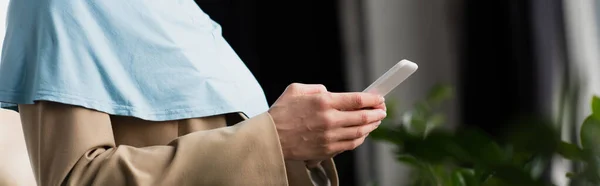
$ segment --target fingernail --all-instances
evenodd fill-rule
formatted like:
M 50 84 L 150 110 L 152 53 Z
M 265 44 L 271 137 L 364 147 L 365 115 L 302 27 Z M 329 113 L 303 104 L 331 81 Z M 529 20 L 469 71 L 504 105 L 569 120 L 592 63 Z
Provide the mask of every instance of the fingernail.
M 387 116 L 387 112 L 382 110 L 379 110 L 380 114 L 381 112 L 384 118 L 385 117 Z
M 380 102 L 385 102 L 385 97 L 384 96 L 380 96 Z
M 375 129 L 376 128 L 381 125 L 382 121 L 378 121 L 375 125 Z

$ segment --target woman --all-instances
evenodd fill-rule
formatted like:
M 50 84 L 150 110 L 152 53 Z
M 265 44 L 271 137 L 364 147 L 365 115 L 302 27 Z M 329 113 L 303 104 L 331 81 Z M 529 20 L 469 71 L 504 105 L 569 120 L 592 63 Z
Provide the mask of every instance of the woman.
M 0 79 L 9 80 L 0 82 L 0 101 L 18 105 L 26 141 L 38 185 L 298 185 L 337 185 L 337 177 L 331 157 L 338 153 L 356 148 L 385 116 L 383 98 L 376 95 L 361 93 L 330 93 L 321 85 L 294 84 L 288 87 L 276 103 L 269 108 L 259 85 L 247 68 L 221 36 L 221 28 L 190 0 L 75 1 L 71 0 L 13 0 L 9 6 L 6 33 L 0 67 Z

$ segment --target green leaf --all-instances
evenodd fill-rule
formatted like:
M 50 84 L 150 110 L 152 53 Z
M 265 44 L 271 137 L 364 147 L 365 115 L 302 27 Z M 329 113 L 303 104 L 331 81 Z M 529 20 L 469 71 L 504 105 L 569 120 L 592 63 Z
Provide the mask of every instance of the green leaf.
M 404 131 L 395 129 L 388 126 L 381 125 L 376 129 L 369 134 L 369 138 L 378 141 L 383 141 L 398 145 L 402 145 L 406 137 L 406 133 Z
M 452 174 L 452 185 L 455 186 L 467 186 L 467 182 L 466 182 L 464 177 L 460 172 L 456 172 Z
M 500 179 L 494 176 L 492 176 L 483 183 L 482 186 L 508 186 L 508 184 L 504 182 Z
M 481 165 L 475 165 L 474 172 L 475 180 L 476 178 L 478 183 L 484 182 L 490 178 L 492 177 L 492 172 Z
M 406 126 L 408 131 L 413 135 L 422 137 L 426 135 L 425 134 L 427 129 L 427 122 L 424 116 L 425 115 L 420 115 L 419 112 L 407 112 L 405 116 L 406 120 L 409 116 L 411 118 L 407 126 Z
M 428 103 L 424 102 L 417 102 L 414 106 L 413 112 L 414 110 L 415 114 L 416 115 L 422 117 L 426 116 L 426 115 L 432 111 L 432 109 Z
M 531 161 L 527 162 L 523 167 L 525 171 L 529 173 L 531 177 L 535 179 L 539 179 L 542 175 L 543 171 L 549 166 L 549 158 L 544 157 L 540 156 L 534 156 Z
M 593 115 L 596 119 L 600 120 L 600 97 L 594 96 L 592 99 L 592 111 Z
M 456 134 L 456 139 L 458 146 L 462 147 L 468 155 L 466 158 L 468 158 L 474 163 L 486 165 L 492 165 L 501 164 L 507 160 L 505 154 L 498 144 L 493 141 L 491 137 L 481 130 L 471 129 L 465 129 Z M 457 156 L 461 156 L 458 153 Z
M 462 169 L 461 172 L 466 181 L 468 186 L 479 186 L 480 184 L 480 183 L 477 178 L 474 170 L 470 169 Z
M 436 106 L 442 102 L 448 99 L 452 96 L 452 89 L 450 86 L 441 84 L 438 84 L 431 88 L 428 95 L 427 94 L 427 99 L 426 99 L 428 103 Z
M 584 171 L 583 172 L 583 176 L 585 180 L 595 184 L 596 185 L 600 185 L 600 157 L 595 155 L 591 155 L 589 153 L 586 157 L 587 163 L 586 161 L 587 164 Z M 590 153 L 592 152 L 587 152 Z
M 452 135 L 442 131 L 434 131 L 425 138 L 419 137 L 406 138 L 401 153 L 409 154 L 429 163 L 439 163 L 451 157 L 449 151 L 448 153 L 447 147 L 451 146 L 455 146 L 453 138 L 452 140 Z
M 406 163 L 407 164 L 415 168 L 423 168 L 423 162 L 422 162 L 414 157 L 413 156 L 405 155 L 401 155 L 396 159 L 400 162 Z
M 558 146 L 557 151 L 557 153 L 564 157 L 564 158 L 572 160 L 583 160 L 584 157 L 583 150 L 578 147 L 577 145 L 561 141 Z
M 477 179 L 475 177 L 474 172 L 473 170 L 465 169 L 456 169 L 452 175 L 452 185 L 457 186 L 479 186 Z
M 439 114 L 435 114 L 428 119 L 428 123 L 431 125 L 438 126 L 442 124 L 445 120 L 446 119 L 444 115 L 445 114 L 443 114 L 437 113 Z
M 391 98 L 390 99 L 386 99 L 386 111 L 387 115 L 384 121 L 393 121 L 395 120 L 398 113 L 398 107 L 397 109 L 398 102 L 394 100 L 396 99 Z
M 444 115 L 442 114 L 435 114 L 429 118 L 426 123 L 425 135 L 426 135 L 433 130 L 437 129 L 438 128 L 441 126 L 445 119 Z
M 513 152 L 513 153 L 508 155 L 511 157 L 511 161 L 513 165 L 524 165 L 531 161 L 534 157 L 535 156 L 531 153 L 525 152 Z
M 501 177 L 494 175 L 481 184 L 483 185 L 481 186 L 540 186 L 544 185 L 538 182 L 529 181 L 525 181 L 520 178 L 507 178 Z
M 560 139 L 551 122 L 535 118 L 526 118 L 513 123 L 510 127 L 506 127 L 506 131 L 503 131 L 504 135 L 504 141 L 512 147 L 515 153 L 537 154 L 548 155 L 554 153 L 559 143 Z
M 591 151 L 592 154 L 599 154 L 600 152 L 600 120 L 599 120 L 592 116 L 588 116 L 585 120 L 581 127 L 580 132 L 580 138 L 583 149 L 587 149 Z
M 502 183 L 507 185 L 522 186 L 539 186 L 544 185 L 538 180 L 534 180 L 530 174 L 521 168 L 520 167 L 510 166 L 500 166 L 494 168 L 495 172 L 494 177 L 498 178 L 498 179 L 502 180 Z

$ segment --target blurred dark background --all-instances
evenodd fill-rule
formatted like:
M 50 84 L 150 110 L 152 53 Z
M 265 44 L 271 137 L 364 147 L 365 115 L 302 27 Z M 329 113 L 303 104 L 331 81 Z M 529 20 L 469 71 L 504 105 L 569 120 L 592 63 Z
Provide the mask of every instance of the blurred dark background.
M 564 46 L 563 21 L 559 16 L 562 10 L 561 1 L 512 0 L 500 1 L 463 0 L 465 1 L 435 1 L 435 3 L 404 3 L 433 11 L 428 6 L 447 6 L 455 10 L 452 15 L 440 15 L 441 18 L 452 17 L 455 24 L 455 43 L 452 47 L 455 58 L 456 89 L 459 93 L 456 122 L 466 125 L 474 125 L 482 128 L 492 135 L 498 135 L 510 120 L 522 116 L 545 115 L 544 92 L 548 90 L 545 79 L 554 74 L 546 72 L 555 70 L 554 63 L 538 56 L 551 52 L 565 53 Z M 306 1 L 278 2 L 250 0 L 196 0 L 197 4 L 218 23 L 222 25 L 224 36 L 254 74 L 265 91 L 269 104 L 274 102 L 287 85 L 294 82 L 324 84 L 331 92 L 358 90 L 349 86 L 348 78 L 355 74 L 348 74 L 348 52 L 343 40 L 344 36 L 342 4 L 353 3 L 351 7 L 358 7 L 353 15 L 355 27 L 369 26 L 368 16 L 362 10 L 369 9 L 369 4 L 362 1 Z M 357 182 L 357 154 L 353 151 L 341 154 L 335 158 L 339 173 L 341 185 L 354 186 Z M 540 45 L 540 38 L 556 41 L 551 49 Z M 368 37 L 357 39 L 358 48 L 369 47 Z M 367 68 L 365 73 L 377 78 L 376 68 L 386 69 L 390 66 Z M 370 34 L 377 38 L 377 32 L 367 32 L 358 28 L 356 35 L 360 37 Z M 421 68 L 440 68 L 436 71 L 445 71 L 432 62 L 429 66 L 423 59 L 424 64 Z M 436 23 L 423 21 L 410 24 L 425 25 Z M 436 76 L 435 72 L 420 76 Z M 372 51 L 369 55 L 376 55 L 378 51 Z M 426 28 L 435 28 L 435 24 Z M 429 51 L 422 46 L 421 50 Z M 363 63 L 372 63 L 368 60 Z M 433 53 L 424 55 L 437 55 Z M 541 7 L 535 7 L 541 3 Z

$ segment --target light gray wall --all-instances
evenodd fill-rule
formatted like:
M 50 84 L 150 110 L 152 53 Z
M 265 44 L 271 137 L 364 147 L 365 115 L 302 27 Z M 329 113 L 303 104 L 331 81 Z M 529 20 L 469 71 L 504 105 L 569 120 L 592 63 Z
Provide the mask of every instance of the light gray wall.
M 423 98 L 431 86 L 437 83 L 444 82 L 457 86 L 459 43 L 459 36 L 461 25 L 458 18 L 461 14 L 462 0 L 365 0 L 358 2 L 354 0 L 347 0 L 341 2 L 343 19 L 342 24 L 345 35 L 345 43 L 348 60 L 348 77 L 351 89 L 360 91 L 400 60 L 405 59 L 411 60 L 419 65 L 419 70 L 387 97 L 401 101 L 400 108 L 405 109 L 411 106 L 415 101 Z M 382 186 L 395 186 L 402 185 L 408 176 L 406 167 L 399 165 L 394 159 L 392 149 L 389 145 L 369 141 L 357 150 L 357 164 L 359 168 L 360 185 L 364 185 L 369 181 L 375 181 Z M 459 107 L 456 98 L 447 109 L 450 125 L 457 124 Z

